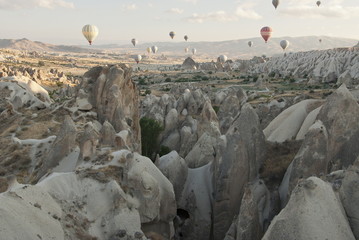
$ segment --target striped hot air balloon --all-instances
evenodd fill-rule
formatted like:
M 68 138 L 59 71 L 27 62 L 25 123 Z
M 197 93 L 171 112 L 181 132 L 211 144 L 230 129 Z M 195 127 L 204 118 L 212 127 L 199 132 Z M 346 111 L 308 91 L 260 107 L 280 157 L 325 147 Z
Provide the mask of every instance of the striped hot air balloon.
M 82 32 L 84 36 L 88 41 L 91 46 L 93 41 L 98 35 L 99 31 L 97 27 L 93 25 L 88 25 L 90 24 L 86 25 L 82 28 Z
M 271 28 L 267 26 L 265 27 L 263 27 L 260 32 L 260 33 L 262 37 L 265 41 L 267 44 L 267 42 L 271 36 L 273 31 L 272 28 Z

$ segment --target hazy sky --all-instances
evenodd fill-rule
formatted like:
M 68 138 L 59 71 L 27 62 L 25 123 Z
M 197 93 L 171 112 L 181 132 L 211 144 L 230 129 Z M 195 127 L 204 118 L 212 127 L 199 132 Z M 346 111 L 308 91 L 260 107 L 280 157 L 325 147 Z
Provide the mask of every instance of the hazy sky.
M 140 42 L 163 41 L 171 41 L 168 35 L 169 31 L 175 31 L 177 35 L 173 41 L 183 41 L 183 37 L 186 33 L 191 41 L 217 41 L 258 37 L 260 28 L 267 25 L 273 28 L 275 37 L 292 36 L 323 35 L 359 39 L 359 0 L 321 0 L 321 7 L 316 6 L 316 0 L 282 0 L 276 11 L 272 5 L 271 0 L 135 0 L 0 0 L 0 14 L 2 21 L 0 38 L 24 38 L 58 44 L 85 44 L 86 42 L 81 32 L 82 26 L 86 24 L 95 24 L 101 32 L 93 44 L 118 43 L 129 43 L 131 38 L 137 38 Z

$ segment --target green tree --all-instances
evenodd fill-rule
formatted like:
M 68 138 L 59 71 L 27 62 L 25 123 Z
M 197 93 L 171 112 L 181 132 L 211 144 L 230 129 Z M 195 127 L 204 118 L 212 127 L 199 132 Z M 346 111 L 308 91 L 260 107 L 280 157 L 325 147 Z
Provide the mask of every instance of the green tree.
M 167 154 L 171 152 L 171 149 L 169 147 L 162 145 L 160 147 L 159 155 L 160 157 Z
M 160 123 L 153 119 L 145 117 L 144 117 L 140 119 L 141 133 L 142 151 L 142 155 L 146 156 L 154 160 L 156 153 L 160 151 L 160 147 L 158 143 L 158 138 L 161 132 L 164 130 Z

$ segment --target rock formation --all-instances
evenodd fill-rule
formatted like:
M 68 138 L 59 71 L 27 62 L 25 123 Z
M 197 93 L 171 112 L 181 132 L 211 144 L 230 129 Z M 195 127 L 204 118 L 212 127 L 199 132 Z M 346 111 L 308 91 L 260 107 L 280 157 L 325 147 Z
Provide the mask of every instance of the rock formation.
M 7 187 L 0 194 L 0 218 L 7 220 L 1 223 L 5 229 L 1 234 L 7 239 L 82 239 L 120 239 L 125 238 L 146 240 L 145 234 L 160 236 L 164 239 L 170 239 L 175 235 L 173 223 L 177 209 L 173 186 L 154 164 L 151 160 L 135 152 L 140 146 L 140 140 L 138 95 L 130 75 L 130 70 L 125 65 L 117 66 L 92 68 L 85 76 L 81 85 L 82 89 L 77 92 L 76 99 L 55 103 L 46 98 L 47 91 L 34 85 L 24 86 L 24 90 L 28 95 L 38 89 L 37 97 L 43 101 L 43 108 L 36 107 L 29 117 L 26 109 L 18 108 L 17 118 L 35 127 L 13 132 L 4 136 L 13 142 L 12 151 L 18 152 L 18 149 L 24 149 L 18 157 L 19 161 L 24 161 L 21 172 L 13 171 L 22 183 L 31 183 L 35 185 L 18 184 L 10 178 L 11 171 L 1 173 L 7 177 L 1 180 Z M 86 99 L 89 109 L 83 109 L 76 104 Z M 9 88 L 18 83 L 2 79 L 1 84 L 8 84 Z M 41 121 L 44 126 L 40 125 L 34 121 Z M 26 138 L 31 133 L 34 139 Z M 19 120 L 13 123 L 18 127 Z M 10 164 L 8 169 L 16 167 Z M 52 133 L 57 135 L 49 135 L 50 128 Z M 6 152 L 4 158 L 11 154 Z M 20 225 L 14 223 L 20 220 Z
M 182 64 L 182 68 L 186 70 L 194 70 L 198 69 L 198 65 L 191 57 L 187 57 Z
M 275 142 L 283 142 L 294 138 L 298 140 L 302 139 L 309 127 L 314 122 L 315 118 L 313 119 L 311 112 L 315 109 L 319 107 L 324 101 L 309 99 L 300 102 L 286 109 L 282 112 L 264 129 L 264 133 L 268 141 Z
M 351 228 L 356 239 L 359 239 L 359 211 L 357 207 L 359 202 L 359 164 L 355 166 L 351 166 L 346 172 L 345 170 L 344 178 L 338 179 L 333 183 L 336 184 L 341 183 L 340 191 L 340 198 L 348 218 Z
M 262 240 L 287 239 L 289 240 L 294 239 L 299 240 L 320 238 L 327 239 L 346 239 L 354 240 L 355 238 L 351 230 L 343 208 L 340 202 L 336 196 L 330 184 L 327 183 L 315 177 L 311 177 L 301 181 L 294 190 L 286 207 L 275 217 L 264 236 Z
M 149 75 L 157 78 L 151 88 L 156 95 L 140 96 L 132 77 L 132 68 L 124 64 L 92 68 L 83 76 L 72 79 L 59 70 L 42 68 L 0 67 L 0 143 L 3 147 L 0 151 L 0 238 L 9 239 L 157 239 L 200 240 L 319 239 L 354 239 L 359 237 L 358 206 L 359 130 L 359 91 L 349 91 L 344 85 L 332 92 L 303 93 L 297 96 L 267 89 L 263 91 L 245 90 L 233 84 L 219 90 L 210 83 L 159 83 L 168 76 L 163 73 Z M 306 54 L 288 54 L 283 61 L 301 56 L 306 58 L 307 62 L 298 61 L 285 67 L 272 65 L 277 59 L 263 57 L 240 61 L 227 61 L 224 65 L 212 63 L 203 66 L 213 67 L 214 71 L 251 68 L 253 74 L 260 73 L 258 80 L 264 89 L 272 78 L 266 75 L 266 71 L 277 77 L 281 74 L 288 76 L 307 75 L 309 83 L 332 82 L 345 70 L 345 78 L 353 84 L 357 52 L 354 48 L 312 52 L 318 59 L 311 58 Z M 160 133 L 150 140 L 155 143 L 152 160 L 141 155 L 141 138 L 139 121 L 142 116 L 157 121 Z M 242 77 L 242 71 L 207 73 L 212 76 Z M 148 80 L 147 72 L 136 67 L 135 78 Z M 21 61 L 17 57 L 13 59 L 3 56 L 7 63 Z M 178 65 L 159 69 L 177 71 Z M 172 87 L 160 96 L 158 89 Z M 207 76 L 204 71 L 197 71 L 198 76 Z M 173 73 L 191 76 L 193 72 Z M 296 68 L 295 73 L 287 69 Z
M 249 74 L 277 73 L 284 77 L 287 76 L 293 76 L 301 78 L 308 78 L 310 83 L 314 84 L 319 83 L 335 83 L 340 84 L 344 83 L 349 86 L 353 86 L 357 85 L 359 77 L 358 67 L 359 61 L 358 52 L 359 54 L 359 48 L 340 48 L 338 49 L 334 49 L 318 51 L 300 52 L 283 56 L 270 58 L 270 60 L 261 64 L 254 65 L 253 67 L 248 70 Z
M 265 231 L 268 224 L 269 211 L 270 205 L 270 195 L 268 190 L 262 180 L 258 180 L 251 183 L 246 187 L 244 195 L 242 199 L 241 206 L 239 214 L 237 218 L 231 226 L 224 239 L 227 240 L 247 240 L 245 239 L 259 240 L 261 239 Z
M 245 186 L 248 182 L 252 181 L 257 177 L 259 169 L 264 159 L 265 149 L 265 142 L 263 132 L 261 131 L 258 117 L 255 112 L 249 104 L 245 104 L 242 109 L 239 115 L 227 132 L 221 139 L 217 150 L 213 168 L 214 177 L 213 224 L 213 239 L 223 239 L 232 222 L 234 215 L 238 213 L 240 208 L 240 203 L 244 193 Z
M 113 126 L 116 132 L 126 130 L 129 132 L 130 136 L 131 149 L 140 152 L 140 138 L 139 113 L 138 109 L 139 104 L 138 95 L 135 85 L 131 80 L 131 69 L 123 64 L 118 66 L 96 67 L 84 74 L 84 79 L 79 86 L 79 92 L 77 96 L 77 103 L 80 110 L 92 110 L 96 112 L 100 123 L 107 121 Z

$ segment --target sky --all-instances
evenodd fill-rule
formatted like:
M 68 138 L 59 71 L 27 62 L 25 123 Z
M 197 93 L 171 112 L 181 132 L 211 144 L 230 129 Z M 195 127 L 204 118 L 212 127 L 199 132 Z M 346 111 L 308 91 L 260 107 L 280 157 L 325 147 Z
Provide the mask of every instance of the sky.
M 82 27 L 87 24 L 96 25 L 99 29 L 99 35 L 93 44 L 120 44 L 129 43 L 132 38 L 136 38 L 141 43 L 147 42 L 184 41 L 183 36 L 188 35 L 190 41 L 220 41 L 258 37 L 260 30 L 263 26 L 270 26 L 273 30 L 273 37 L 298 36 L 329 36 L 359 39 L 359 0 L 321 0 L 321 4 L 318 8 L 315 0 L 281 0 L 276 11 L 272 4 L 272 0 L 0 0 L 0 14 L 2 21 L 0 39 L 12 39 L 27 38 L 31 40 L 55 44 L 78 45 L 85 45 L 86 41 L 81 32 Z M 175 40 L 171 40 L 168 34 L 171 30 L 176 32 Z

